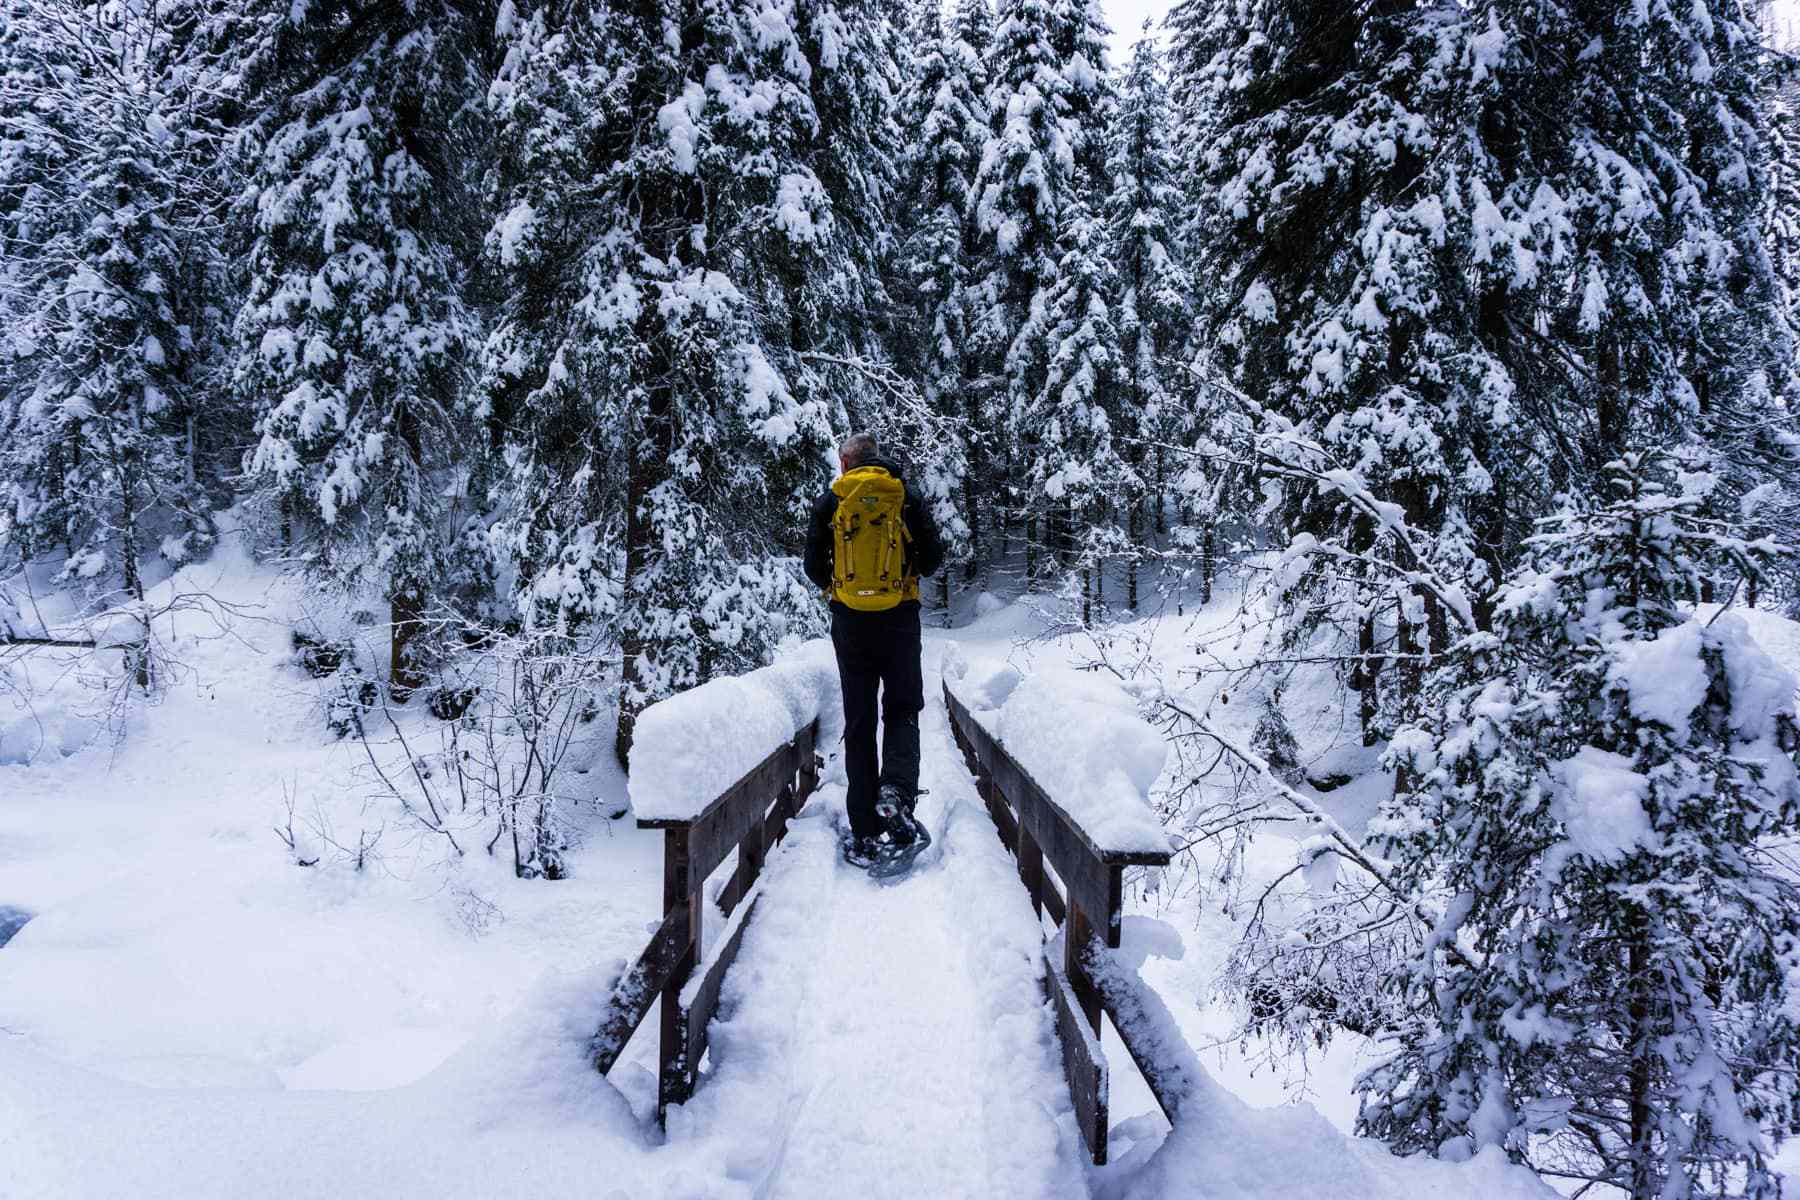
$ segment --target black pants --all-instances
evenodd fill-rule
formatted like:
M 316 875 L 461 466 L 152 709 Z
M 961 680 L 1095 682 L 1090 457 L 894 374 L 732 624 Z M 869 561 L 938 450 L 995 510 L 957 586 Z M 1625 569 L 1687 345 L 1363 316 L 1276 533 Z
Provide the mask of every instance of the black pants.
M 921 758 L 919 716 L 924 704 L 921 658 L 920 605 L 907 601 L 893 609 L 875 613 L 860 613 L 836 604 L 832 605 L 832 636 L 842 684 L 844 710 L 848 816 L 855 836 L 871 836 L 881 829 L 874 812 L 879 784 L 894 783 L 908 799 L 917 792 Z M 878 688 L 881 692 L 883 736 L 879 763 L 876 742 Z

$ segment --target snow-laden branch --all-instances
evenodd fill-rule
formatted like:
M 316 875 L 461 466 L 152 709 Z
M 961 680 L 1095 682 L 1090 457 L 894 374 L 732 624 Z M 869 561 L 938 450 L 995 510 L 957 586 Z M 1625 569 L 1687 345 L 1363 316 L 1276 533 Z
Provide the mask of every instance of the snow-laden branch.
M 1170 714 L 1183 722 L 1262 777 L 1282 799 L 1305 815 L 1331 843 L 1335 852 L 1367 873 L 1386 892 L 1408 912 L 1432 930 L 1432 936 L 1454 958 L 1471 969 L 1478 968 L 1483 956 L 1460 940 L 1460 935 L 1447 926 L 1446 912 L 1399 883 L 1387 861 L 1369 851 L 1362 842 L 1317 803 L 1283 780 L 1263 756 L 1163 692 L 1155 701 Z

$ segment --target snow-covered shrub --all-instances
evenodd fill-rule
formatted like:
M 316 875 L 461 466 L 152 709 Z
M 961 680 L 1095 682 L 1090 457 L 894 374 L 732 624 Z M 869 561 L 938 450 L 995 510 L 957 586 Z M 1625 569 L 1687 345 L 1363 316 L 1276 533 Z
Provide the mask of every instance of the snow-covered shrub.
M 443 721 L 454 721 L 463 717 L 480 693 L 480 687 L 471 685 L 462 687 L 438 686 L 431 691 L 427 699 L 427 707 L 432 716 Z
M 485 626 L 460 639 L 468 649 L 450 665 L 454 674 L 433 692 L 428 706 L 436 721 L 421 732 L 412 716 L 390 707 L 373 680 L 352 678 L 334 704 L 364 743 L 369 771 L 378 789 L 399 805 L 415 829 L 439 838 L 458 858 L 476 849 L 510 856 L 517 877 L 559 879 L 565 874 L 564 854 L 577 838 L 576 809 L 595 798 L 580 783 L 607 732 L 593 719 L 599 701 L 617 681 L 617 660 L 593 644 L 562 637 L 511 633 Z
M 327 698 L 325 720 L 328 730 L 339 740 L 354 734 L 360 737 L 366 733 L 365 716 L 381 702 L 380 690 L 375 681 L 363 676 L 353 668 Z
M 296 630 L 291 633 L 294 661 L 312 678 L 321 679 L 335 674 L 346 664 L 355 664 L 355 647 L 347 642 L 337 642 L 311 636 Z
M 1722 1195 L 1775 1196 L 1770 1136 L 1796 1118 L 1795 1070 L 1800 1068 L 1800 889 L 1770 856 L 1775 842 L 1800 832 L 1800 788 L 1795 774 L 1794 680 L 1764 654 L 1729 611 L 1703 623 L 1685 609 L 1702 575 L 1725 568 L 1751 574 L 1769 547 L 1742 542 L 1701 516 L 1711 478 L 1674 474 L 1661 456 L 1633 455 L 1608 467 L 1612 493 L 1602 504 L 1549 518 L 1531 544 L 1535 560 L 1500 592 L 1492 633 L 1471 637 L 1440 676 L 1441 717 L 1401 733 L 1390 753 L 1408 781 L 1372 826 L 1392 850 L 1397 878 L 1444 898 L 1443 916 L 1394 979 L 1409 1008 L 1392 1056 L 1363 1077 L 1362 1129 L 1398 1149 L 1462 1158 L 1491 1145 L 1563 1179 L 1601 1181 L 1643 1199 Z
M 1264 759 L 1280 778 L 1291 785 L 1301 783 L 1305 778 L 1305 772 L 1299 761 L 1299 745 L 1281 707 L 1280 689 L 1276 688 L 1264 698 L 1262 710 L 1252 735 L 1251 746 Z

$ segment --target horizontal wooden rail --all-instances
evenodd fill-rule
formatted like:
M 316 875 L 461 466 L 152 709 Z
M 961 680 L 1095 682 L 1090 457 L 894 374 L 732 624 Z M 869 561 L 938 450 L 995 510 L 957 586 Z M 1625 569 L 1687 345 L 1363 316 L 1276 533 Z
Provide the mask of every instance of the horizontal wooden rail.
M 592 1043 L 595 1065 L 602 1074 L 609 1072 L 631 1037 L 669 981 L 688 950 L 687 937 L 691 917 L 684 906 L 668 914 L 637 961 L 622 975 L 615 986 L 601 1026 Z
M 1067 1080 L 1079 1123 L 1096 1165 L 1104 1165 L 1107 1156 L 1109 1080 L 1100 1038 L 1103 1012 L 1110 1012 L 1141 1070 L 1140 1048 L 1129 1045 L 1141 1023 L 1129 1035 L 1111 1004 L 1116 999 L 1101 990 L 1089 964 L 1091 952 L 1120 946 L 1122 927 L 1122 873 L 1127 865 L 1167 865 L 1169 852 L 1122 851 L 1100 846 L 1033 778 L 952 692 L 946 680 L 943 691 L 952 731 L 1005 846 L 1013 853 L 1036 912 L 1047 913 L 1063 930 L 1064 953 L 1061 965 L 1046 954 L 1045 987 L 1055 1012 Z M 1066 893 L 1049 876 L 1046 864 L 1063 883 Z
M 1090 941 L 1087 954 L 1090 972 L 1100 990 L 1103 1004 L 1132 1059 L 1171 1125 L 1199 1083 L 1188 1072 L 1199 1070 L 1187 1045 L 1171 1045 L 1180 1038 L 1163 1002 L 1135 972 L 1112 958 L 1097 970 L 1091 967 L 1106 951 Z
M 617 981 L 591 1048 L 596 1069 L 608 1073 L 659 996 L 661 1000 L 658 1116 L 691 1096 L 727 970 L 732 966 L 755 908 L 753 901 L 685 1004 L 681 998 L 703 957 L 704 891 L 709 876 L 736 850 L 738 862 L 716 901 L 721 919 L 727 919 L 750 893 L 770 850 L 785 836 L 788 824 L 817 786 L 819 765 L 815 750 L 817 721 L 753 768 L 691 819 L 639 819 L 639 827 L 664 831 L 664 920 L 638 959 Z

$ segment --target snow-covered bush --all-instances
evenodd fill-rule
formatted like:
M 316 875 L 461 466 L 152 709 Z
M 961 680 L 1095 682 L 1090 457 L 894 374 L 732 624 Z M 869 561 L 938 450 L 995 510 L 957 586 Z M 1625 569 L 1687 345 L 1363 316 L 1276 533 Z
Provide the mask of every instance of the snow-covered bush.
M 603 699 L 617 681 L 617 660 L 592 642 L 471 627 L 463 640 L 474 645 L 451 666 L 454 674 L 433 691 L 427 706 L 434 721 L 421 733 L 413 716 L 392 708 L 373 681 L 351 674 L 332 701 L 333 717 L 359 736 L 366 752 L 366 766 L 379 791 L 399 805 L 414 829 L 441 839 L 453 857 L 479 851 L 509 856 L 517 877 L 559 879 L 566 873 L 564 857 L 576 834 L 576 809 L 595 798 L 581 781 L 610 729 L 597 719 Z
M 1725 568 L 1751 574 L 1770 547 L 1743 542 L 1701 516 L 1712 479 L 1676 474 L 1662 455 L 1633 455 L 1611 465 L 1606 502 L 1549 518 L 1531 543 L 1534 561 L 1499 594 L 1493 632 L 1472 637 L 1439 676 L 1441 715 L 1398 736 L 1390 753 L 1408 781 L 1374 823 L 1408 883 L 1444 898 L 1443 916 L 1394 979 L 1408 1009 L 1393 1055 L 1363 1078 L 1362 1128 L 1398 1149 L 1462 1158 L 1492 1144 L 1556 1177 L 1610 1184 L 1641 1200 L 1707 1195 L 1775 1196 L 1769 1137 L 1796 1119 L 1795 1071 L 1800 1065 L 1800 889 L 1770 856 L 1775 841 L 1800 832 L 1793 677 L 1773 663 L 1729 612 L 1703 622 L 1686 608 L 1703 575 Z

